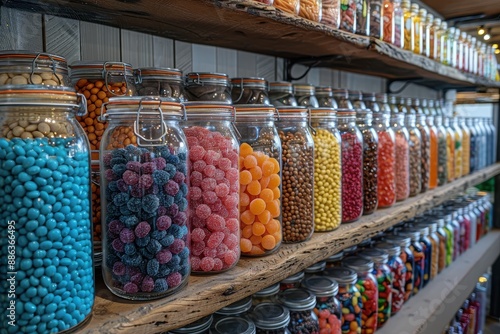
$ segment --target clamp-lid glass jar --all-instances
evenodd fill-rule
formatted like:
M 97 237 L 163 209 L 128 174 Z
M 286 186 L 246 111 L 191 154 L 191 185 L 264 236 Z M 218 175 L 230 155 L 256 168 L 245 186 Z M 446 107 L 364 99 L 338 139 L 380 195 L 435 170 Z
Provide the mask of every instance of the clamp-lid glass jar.
M 273 303 L 261 303 L 254 308 L 251 317 L 256 327 L 256 334 L 290 334 L 287 328 L 290 321 L 290 311 L 285 307 L 279 304 Z
M 190 271 L 189 248 L 188 207 L 187 142 L 179 124 L 184 115 L 180 104 L 153 97 L 117 97 L 110 100 L 102 117 L 110 123 L 104 134 L 100 151 L 101 177 L 101 206 L 103 221 L 103 275 L 105 284 L 115 295 L 132 300 L 149 300 L 163 297 L 174 293 L 186 284 Z M 135 143 L 126 145 L 118 137 L 124 131 L 130 131 L 135 136 Z
M 136 89 L 132 66 L 130 64 L 119 62 L 77 62 L 71 65 L 71 80 L 77 92 L 82 93 L 87 99 L 88 114 L 77 118 L 88 137 L 92 151 L 99 150 L 102 137 L 107 126 L 107 123 L 100 121 L 102 105 L 108 102 L 110 97 L 123 96 L 131 96 L 136 95 Z M 122 141 L 132 143 L 132 134 L 128 135 L 124 133 L 121 138 Z M 93 159 L 98 159 L 98 155 L 93 155 Z
M 406 278 L 406 269 L 405 264 L 402 260 L 400 256 L 401 251 L 401 247 L 399 245 L 384 242 L 376 244 L 376 249 L 380 249 L 388 254 L 388 260 L 387 264 L 392 274 L 392 282 L 391 305 L 390 316 L 394 315 L 400 310 L 404 303 L 405 290 Z
M 278 294 L 278 299 L 280 303 L 290 310 L 290 320 L 288 328 L 291 333 L 319 333 L 319 319 L 313 311 L 316 304 L 316 299 L 313 293 L 307 290 L 299 288 L 300 289 L 289 289 L 282 291 Z
M 240 158 L 242 162 L 239 167 L 240 177 L 240 232 L 241 236 L 240 245 L 242 255 L 258 256 L 271 254 L 279 248 L 282 238 L 281 201 L 281 143 L 274 122 L 275 107 L 263 105 L 236 105 L 236 119 L 235 124 L 240 136 Z
M 315 152 L 314 156 L 315 160 L 314 165 L 314 205 L 315 231 L 318 232 L 334 230 L 340 226 L 342 218 L 341 201 L 342 184 L 341 175 L 341 139 L 338 129 L 337 131 L 336 111 L 329 108 L 318 108 L 316 109 L 311 109 L 311 123 Z
M 231 85 L 232 87 L 231 92 L 232 104 L 246 104 L 271 105 L 271 103 L 268 94 L 268 82 L 262 78 L 252 77 L 246 78 L 231 78 Z
M 185 102 L 182 72 L 181 70 L 173 68 L 152 68 L 140 68 L 135 70 L 137 91 L 139 96 L 157 96 L 174 99 L 177 102 Z
M 319 107 L 332 108 L 336 109 L 339 107 L 338 106 L 337 102 L 333 96 L 333 89 L 329 86 L 318 86 L 316 87 L 315 88 L 315 95 L 318 101 Z
M 85 113 L 85 99 L 71 88 L 42 85 L 8 85 L 0 87 L 0 195 L 3 245 L 0 252 L 2 259 L 3 276 L 2 288 L 5 293 L 0 302 L 1 307 L 7 313 L 15 316 L 14 326 L 7 326 L 7 320 L 3 320 L 2 331 L 6 333 L 40 333 L 64 331 L 82 326 L 90 317 L 94 303 L 95 287 L 90 196 L 90 155 L 88 143 L 82 129 L 74 117 Z M 7 287 L 16 292 L 7 294 Z
M 239 146 L 234 127 L 235 112 L 232 106 L 218 102 L 185 102 L 187 120 L 182 125 L 187 139 L 190 162 L 188 172 L 190 183 L 189 195 L 191 242 L 191 264 L 193 272 L 204 273 L 215 273 L 227 270 L 235 266 L 240 257 L 239 198 Z
M 293 87 L 292 83 L 284 81 L 278 82 L 269 82 L 269 96 L 271 104 L 276 107 L 287 106 L 298 106 L 297 101 L 293 93 Z
M 299 106 L 318 108 L 319 104 L 317 99 L 315 95 L 315 87 L 310 84 L 294 84 L 293 87 L 294 91 L 294 95 L 296 99 Z
M 227 75 L 222 73 L 202 72 L 191 72 L 186 75 L 185 82 L 185 96 L 188 101 L 203 101 L 205 102 L 209 101 L 227 104 L 232 104 L 230 83 Z
M 65 57 L 47 53 L 22 50 L 5 50 L 0 52 L 0 86 L 5 85 L 39 85 L 62 86 L 71 87 L 68 71 L 68 67 Z
M 309 128 L 309 116 L 306 108 L 302 107 L 282 107 L 278 109 L 279 118 L 276 124 L 281 141 L 282 149 L 282 207 L 283 241 L 286 243 L 292 243 L 301 242 L 307 240 L 311 237 L 314 229 L 314 141 Z

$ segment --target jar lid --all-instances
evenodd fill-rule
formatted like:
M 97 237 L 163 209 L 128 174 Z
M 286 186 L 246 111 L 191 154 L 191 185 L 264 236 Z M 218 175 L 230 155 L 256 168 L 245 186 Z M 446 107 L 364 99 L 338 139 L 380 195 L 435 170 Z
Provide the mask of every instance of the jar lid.
M 421 237 L 423 237 L 428 236 L 430 232 L 429 230 L 429 226 L 422 224 L 416 224 L 414 228 L 409 230 L 411 231 L 415 231 L 419 232 Z
M 401 235 L 397 234 L 399 235 L 392 235 L 385 237 L 385 239 L 384 240 L 389 243 L 397 244 L 398 245 L 402 248 L 406 248 L 410 246 L 411 244 L 411 239 L 412 238 Z
M 344 250 L 343 251 L 345 256 L 348 256 L 352 254 L 357 250 L 358 246 L 356 245 L 352 245 L 352 246 L 344 248 Z
M 316 298 L 313 293 L 305 289 L 296 288 L 292 288 L 280 292 L 278 295 L 278 298 L 281 304 L 293 311 L 302 311 L 309 310 L 313 309 L 316 303 Z
M 315 92 L 316 96 L 333 96 L 333 88 L 330 86 L 316 86 L 315 88 Z
M 356 113 L 354 110 L 350 109 L 337 109 L 337 117 L 342 118 L 352 117 L 356 117 Z
M 357 274 L 353 269 L 345 267 L 333 267 L 331 268 L 327 268 L 324 272 L 324 276 L 330 277 L 340 284 L 354 284 L 357 280 Z
M 301 106 L 279 106 L 276 108 L 278 116 L 277 119 L 279 122 L 280 118 L 296 117 L 302 117 L 307 118 L 308 116 L 308 108 Z
M 172 68 L 150 67 L 144 68 L 138 68 L 134 71 L 138 79 L 139 84 L 144 79 L 158 79 L 178 82 L 181 83 L 182 81 L 182 71 L 178 69 Z
M 133 76 L 133 70 L 132 65 L 127 63 L 121 62 L 114 62 L 108 61 L 104 62 L 88 61 L 79 61 L 74 63 L 70 66 L 71 70 L 71 78 L 81 78 L 96 79 L 105 78 L 106 74 L 115 75 L 122 75 Z
M 223 73 L 203 72 L 191 72 L 186 75 L 186 86 L 198 85 L 200 86 L 207 85 L 216 85 L 229 86 L 229 76 Z
M 233 303 L 215 312 L 216 314 L 229 316 L 232 315 L 236 315 L 244 313 L 250 310 L 252 306 L 252 297 L 248 296 Z
M 194 116 L 196 115 L 205 116 L 208 114 L 215 114 L 221 116 L 230 116 L 234 115 L 235 109 L 232 105 L 223 102 L 213 101 L 190 101 L 188 102 L 184 102 L 183 104 L 186 110 L 187 116 Z
M 208 315 L 208 316 L 202 318 L 186 326 L 173 330 L 171 330 L 167 333 L 172 334 L 196 334 L 205 333 L 210 327 L 213 321 L 213 317 L 212 315 Z
M 351 256 L 344 258 L 342 261 L 342 265 L 352 269 L 359 273 L 360 272 L 369 272 L 373 270 L 374 265 L 373 261 L 370 260 L 366 258 L 363 258 L 359 256 Z
M 213 326 L 213 330 L 218 334 L 232 334 L 236 333 L 243 334 L 254 334 L 256 330 L 255 325 L 253 322 L 244 318 L 236 317 L 225 317 L 216 322 L 217 323 Z
M 383 103 L 388 103 L 388 97 L 386 93 L 377 93 L 376 96 L 376 101 Z
M 363 258 L 368 259 L 372 261 L 376 264 L 384 264 L 388 262 L 388 259 L 389 255 L 385 250 L 379 249 L 366 249 L 361 252 L 358 255 Z
M 326 266 L 326 262 L 324 261 L 320 261 L 304 269 L 304 272 L 307 274 L 316 273 L 320 272 L 324 270 Z
M 344 256 L 344 252 L 342 251 L 339 252 L 334 254 L 326 259 L 326 262 L 333 262 L 341 260 Z
M 318 108 L 310 108 L 311 116 L 313 118 L 321 118 L 326 117 L 331 118 L 335 117 L 337 113 L 336 109 L 327 107 L 320 107 Z
M 409 237 L 414 242 L 418 242 L 420 238 L 420 232 L 417 230 L 405 230 L 401 231 L 397 231 L 398 235 L 405 237 Z
M 348 95 L 350 100 L 353 101 L 361 101 L 363 99 L 363 95 L 361 91 L 357 90 L 348 90 Z
M 284 92 L 292 94 L 293 92 L 293 87 L 292 83 L 284 81 L 279 81 L 277 82 L 270 82 L 269 85 L 269 91 L 272 92 Z
M 290 313 L 288 309 L 284 306 L 279 304 L 265 302 L 260 304 L 256 305 L 251 315 L 253 321 L 257 328 L 264 330 L 270 330 L 284 328 L 289 324 L 290 320 Z
M 233 78 L 231 79 L 231 83 L 233 87 L 252 88 L 260 88 L 266 90 L 268 89 L 268 82 L 264 78 L 256 77 L 250 77 L 242 78 L 244 77 L 240 77 L 238 78 Z
M 280 289 L 280 283 L 276 283 L 261 290 L 253 294 L 253 297 L 259 298 L 266 297 L 274 295 L 278 293 Z
M 138 114 L 138 113 L 146 115 L 158 114 L 158 110 L 161 109 L 163 115 L 176 116 L 182 116 L 184 115 L 181 104 L 170 98 L 147 96 L 123 96 L 119 97 L 111 97 L 107 103 L 103 104 L 102 109 L 107 111 L 101 113 L 104 121 L 109 116 L 133 114 Z
M 338 89 L 333 89 L 334 96 L 347 98 L 349 97 L 349 93 L 347 89 L 337 88 Z
M 297 95 L 302 95 L 306 94 L 313 95 L 315 94 L 315 86 L 311 84 L 293 84 L 294 94 Z
M 238 104 L 234 106 L 236 113 L 236 122 L 241 118 L 251 118 L 255 120 L 256 117 L 275 117 L 276 110 L 274 106 L 267 105 L 263 104 Z
M 384 251 L 390 256 L 398 256 L 401 252 L 401 248 L 399 245 L 387 242 L 376 243 L 376 248 Z
M 370 246 L 372 242 L 372 239 L 370 238 L 369 238 L 362 240 L 358 245 L 357 244 L 358 248 L 365 248 Z
M 377 94 L 376 94 L 372 92 L 362 92 L 362 97 L 364 101 L 376 102 L 377 100 Z M 387 97 L 384 98 L 387 99 Z
M 310 291 L 316 295 L 316 297 L 326 297 L 333 296 L 337 295 L 338 291 L 338 284 L 333 278 L 326 276 L 312 276 L 307 278 L 302 282 L 302 286 Z
M 286 283 L 284 284 L 290 283 L 294 283 L 301 282 L 303 279 L 305 275 L 303 271 L 301 271 L 288 277 L 282 280 L 281 283 Z

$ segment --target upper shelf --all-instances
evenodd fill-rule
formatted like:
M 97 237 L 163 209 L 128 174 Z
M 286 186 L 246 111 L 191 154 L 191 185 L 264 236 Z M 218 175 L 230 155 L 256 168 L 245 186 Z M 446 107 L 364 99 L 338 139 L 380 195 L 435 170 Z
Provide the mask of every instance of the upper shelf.
M 394 80 L 412 80 L 419 84 L 438 89 L 481 86 L 500 87 L 500 83 L 466 74 L 422 56 L 405 51 L 378 40 L 341 31 L 286 13 L 271 6 L 267 6 L 255 1 L 227 0 L 173 0 L 169 1 L 147 0 L 134 1 L 103 0 L 90 2 L 67 0 L 0 0 L 0 4 L 11 7 L 54 15 L 95 22 L 172 38 L 178 40 L 242 50 L 277 56 L 297 61 L 349 71 L 378 76 Z
M 79 332 L 84 334 L 117 333 L 159 333 L 185 325 L 258 291 L 322 260 L 349 246 L 357 244 L 363 240 L 374 236 L 400 222 L 443 202 L 469 187 L 486 180 L 500 173 L 500 163 L 446 185 L 399 203 L 390 208 L 379 210 L 371 215 L 362 217 L 358 222 L 343 224 L 335 231 L 326 233 L 314 233 L 310 241 L 294 244 L 283 244 L 276 253 L 260 258 L 242 258 L 237 266 L 224 273 L 208 276 L 191 276 L 187 287 L 172 296 L 150 302 L 132 302 L 114 296 L 104 285 L 99 275 L 93 316 L 91 322 Z

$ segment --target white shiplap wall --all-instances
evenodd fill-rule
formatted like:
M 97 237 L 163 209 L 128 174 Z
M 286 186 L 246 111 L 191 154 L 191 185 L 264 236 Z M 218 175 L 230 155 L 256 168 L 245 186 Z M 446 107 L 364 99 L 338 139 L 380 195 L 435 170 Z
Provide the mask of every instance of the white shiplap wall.
M 64 56 L 70 64 L 78 60 L 122 61 L 130 63 L 135 67 L 172 67 L 180 69 L 185 73 L 192 71 L 215 72 L 225 73 L 232 77 L 245 77 L 252 76 L 263 77 L 269 81 L 283 80 L 283 59 L 270 56 L 224 48 L 188 43 L 123 29 L 81 21 L 46 15 L 25 12 L 0 6 L 0 50 L 22 49 L 48 52 Z M 325 85 L 365 91 L 384 92 L 386 88 L 386 80 L 381 78 L 332 70 L 324 68 L 312 68 L 300 82 L 306 82 L 316 85 Z M 410 84 L 401 94 L 405 96 L 439 98 L 437 91 Z M 292 76 L 300 76 L 307 68 L 303 66 L 298 65 L 293 68 Z

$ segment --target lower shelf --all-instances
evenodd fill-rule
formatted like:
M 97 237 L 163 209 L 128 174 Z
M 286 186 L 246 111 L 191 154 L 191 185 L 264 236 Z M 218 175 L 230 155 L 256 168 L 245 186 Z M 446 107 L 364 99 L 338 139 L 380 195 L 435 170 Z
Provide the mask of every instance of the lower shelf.
M 405 304 L 395 317 L 389 319 L 383 328 L 377 330 L 377 334 L 431 334 L 442 333 L 457 311 L 473 290 L 479 276 L 487 270 L 500 255 L 500 229 L 491 231 L 473 247 L 460 256 L 457 260 L 442 272 L 422 290 Z

